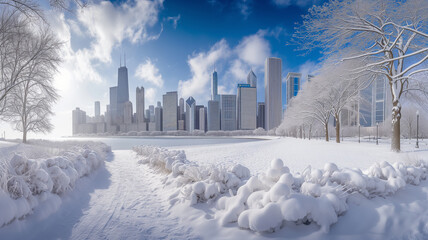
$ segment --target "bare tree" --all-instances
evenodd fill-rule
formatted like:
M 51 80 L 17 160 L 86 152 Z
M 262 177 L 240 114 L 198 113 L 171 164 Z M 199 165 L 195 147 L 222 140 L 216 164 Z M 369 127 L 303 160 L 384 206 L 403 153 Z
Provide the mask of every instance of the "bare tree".
M 350 48 L 357 50 L 356 54 L 344 56 L 343 59 L 351 59 L 370 60 L 367 64 L 354 70 L 354 73 L 362 73 L 366 71 L 384 75 L 388 80 L 392 98 L 392 133 L 391 150 L 400 151 L 400 130 L 401 108 L 400 100 L 407 91 L 424 91 L 419 85 L 426 85 L 426 81 L 416 83 L 415 75 L 428 70 L 428 68 L 422 67 L 428 58 L 428 5 L 426 0 L 410 0 L 406 1 L 386 0 L 331 0 L 321 6 L 313 6 L 304 18 L 303 24 L 297 28 L 294 38 L 299 45 L 301 50 L 310 50 L 314 48 L 322 48 L 324 54 L 329 55 L 336 52 L 340 52 Z
M 18 79 L 18 83 L 13 89 L 8 99 L 4 113 L 2 118 L 12 123 L 15 129 L 23 133 L 23 142 L 26 142 L 28 132 L 48 132 L 53 128 L 49 118 L 53 114 L 51 110 L 52 104 L 54 104 L 58 97 L 56 90 L 53 86 L 53 76 L 60 61 L 59 51 L 62 44 L 47 27 L 42 27 L 39 31 L 35 31 L 27 26 L 28 35 L 21 35 L 25 38 L 16 50 L 16 55 L 21 54 L 20 61 L 25 62 L 26 66 L 20 73 Z

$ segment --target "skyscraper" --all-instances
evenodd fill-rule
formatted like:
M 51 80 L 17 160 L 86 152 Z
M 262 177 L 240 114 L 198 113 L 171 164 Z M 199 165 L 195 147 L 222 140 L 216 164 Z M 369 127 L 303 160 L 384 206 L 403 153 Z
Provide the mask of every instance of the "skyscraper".
M 200 115 L 199 117 L 200 109 L 204 108 L 204 105 L 196 105 L 195 108 L 195 129 L 201 129 L 200 127 L 201 125 L 199 119 L 200 121 Z
M 136 89 L 136 110 L 137 120 L 136 118 L 137 123 L 141 124 L 145 122 L 144 115 L 145 106 L 144 87 L 139 88 L 138 86 Z
M 257 78 L 253 71 L 251 70 L 253 69 L 251 69 L 247 76 L 247 84 L 250 84 L 250 86 L 256 88 L 257 86 Z
M 294 97 L 297 96 L 298 92 L 301 88 L 301 80 L 302 74 L 300 73 L 295 73 L 291 72 L 287 74 L 286 81 L 287 86 L 286 87 L 287 95 L 286 97 L 287 101 L 286 103 L 288 108 L 289 101 Z
M 154 105 L 149 105 L 150 116 L 149 121 L 151 122 L 155 122 L 155 112 L 154 108 L 155 109 Z
M 221 130 L 226 131 L 232 131 L 237 129 L 236 112 L 236 95 L 226 94 L 222 95 L 220 95 L 220 107 L 221 105 L 220 114 L 221 121 L 220 124 Z
M 99 101 L 95 101 L 95 109 L 94 107 L 95 111 L 95 117 L 100 117 L 100 102 Z
M 257 122 L 257 128 L 261 128 L 265 129 L 265 103 L 263 102 L 259 102 L 258 105 Z
M 185 113 L 184 115 L 185 109 L 184 111 L 185 107 L 184 100 L 185 99 L 181 98 L 179 100 L 179 120 L 184 120 L 185 116 Z
M 205 132 L 206 131 L 205 127 L 206 111 L 205 109 L 207 108 L 200 108 L 199 111 L 199 130 L 201 130 Z
M 132 102 L 128 101 L 124 104 L 124 124 L 130 125 L 131 123 L 132 125 L 132 119 L 133 111 Z
M 177 115 L 178 99 L 178 95 L 176 91 L 172 92 L 167 92 L 167 93 L 163 95 L 163 121 L 162 128 L 163 126 L 163 131 L 175 131 L 178 129 L 177 126 L 178 122 L 177 121 Z
M 265 62 L 265 99 L 266 109 L 265 115 L 266 121 L 265 120 L 266 127 L 266 131 L 277 127 L 280 125 L 282 118 L 282 62 L 280 58 L 267 58 Z
M 129 101 L 129 97 L 128 78 L 128 71 L 126 67 L 127 66 L 120 66 L 118 70 L 118 75 L 117 96 L 117 114 L 119 123 L 123 123 L 124 117 L 124 109 L 125 103 Z
M 192 131 L 195 129 L 195 119 L 196 103 L 195 99 L 193 97 L 189 97 L 186 101 L 186 130 L 191 132 Z
M 236 102 L 237 100 L 237 129 L 242 130 L 251 130 L 256 128 L 257 108 L 257 101 L 256 88 L 251 86 L 250 84 L 238 84 Z
M 158 105 L 155 109 L 155 129 L 156 131 L 160 131 L 164 130 L 162 128 L 162 120 L 163 122 L 162 116 L 163 111 L 162 107 L 158 104 Z
M 209 102 L 208 100 L 208 107 L 207 112 L 208 110 L 207 117 L 207 130 L 210 131 L 216 131 L 220 130 L 220 108 L 219 101 L 210 100 Z
M 218 100 L 218 83 L 217 72 L 214 70 L 212 74 L 211 85 L 211 100 Z
M 117 87 L 110 87 L 110 101 L 109 108 L 110 116 L 109 116 L 111 124 L 113 125 L 118 123 L 117 110 Z

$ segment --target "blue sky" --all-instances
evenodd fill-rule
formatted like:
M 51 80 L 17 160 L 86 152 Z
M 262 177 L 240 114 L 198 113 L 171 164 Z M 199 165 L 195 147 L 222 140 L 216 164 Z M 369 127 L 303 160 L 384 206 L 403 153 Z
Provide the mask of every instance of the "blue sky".
M 63 51 L 64 61 L 60 67 L 55 83 L 62 97 L 54 107 L 56 114 L 53 118 L 53 122 L 56 127 L 52 136 L 71 135 L 71 111 L 78 106 L 92 116 L 94 111 L 94 101 L 101 101 L 101 111 L 105 112 L 105 107 L 108 102 L 108 89 L 117 84 L 117 72 L 121 54 L 125 54 L 129 77 L 130 99 L 135 105 L 135 88 L 142 85 L 146 91 L 146 107 L 161 100 L 165 91 L 178 91 L 183 98 L 193 96 L 199 104 L 205 104 L 209 98 L 210 86 L 210 75 L 215 65 L 219 79 L 219 93 L 236 93 L 236 83 L 245 82 L 248 71 L 252 68 L 258 79 L 258 101 L 264 101 L 264 62 L 266 57 L 280 57 L 283 62 L 283 79 L 289 71 L 300 71 L 305 75 L 314 68 L 320 55 L 315 51 L 305 56 L 300 56 L 293 45 L 287 45 L 294 30 L 295 23 L 302 22 L 301 16 L 314 4 L 321 4 L 321 0 L 241 0 L 227 1 L 205 0 L 158 0 L 152 1 L 134 0 L 109 2 L 95 1 L 85 8 L 74 13 L 60 12 L 47 9 L 48 20 L 52 28 L 65 43 Z

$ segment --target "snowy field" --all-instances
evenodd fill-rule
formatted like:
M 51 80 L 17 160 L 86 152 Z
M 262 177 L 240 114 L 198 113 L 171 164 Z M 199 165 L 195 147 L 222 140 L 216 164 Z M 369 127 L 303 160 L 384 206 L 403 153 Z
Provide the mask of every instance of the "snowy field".
M 107 159 L 104 165 L 87 176 L 76 180 L 73 190 L 60 193 L 61 202 L 57 205 L 41 204 L 30 214 L 15 220 L 0 228 L 0 239 L 285 239 L 428 239 L 428 181 L 423 179 L 427 177 L 428 148 L 426 140 L 421 142 L 419 150 L 414 148 L 415 141 L 402 140 L 402 153 L 392 153 L 386 140 L 377 145 L 372 141 L 358 144 L 355 139 L 349 139 L 340 144 L 318 140 L 306 140 L 287 138 L 276 138 L 269 140 L 219 144 L 178 146 L 160 149 L 156 147 L 141 147 L 131 150 L 114 150 L 112 157 Z M 0 151 L 8 152 L 17 145 L 0 142 Z M 50 150 L 50 154 L 57 154 L 60 150 Z M 42 155 L 47 151 L 32 151 Z M 278 158 L 283 161 L 271 161 Z

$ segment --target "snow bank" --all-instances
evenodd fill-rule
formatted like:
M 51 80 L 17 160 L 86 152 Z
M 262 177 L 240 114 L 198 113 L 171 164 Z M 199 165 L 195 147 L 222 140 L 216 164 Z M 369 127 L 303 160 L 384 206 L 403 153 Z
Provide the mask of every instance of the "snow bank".
M 427 178 L 428 167 L 426 163 L 420 162 L 410 165 L 406 165 L 402 163 L 396 163 L 392 165 L 386 162 L 379 164 L 377 163 L 364 172 L 358 169 L 339 169 L 334 163 L 327 163 L 323 169 L 313 169 L 309 166 L 300 174 L 292 175 L 280 159 L 274 159 L 266 172 L 252 177 L 242 186 L 238 190 L 236 196 L 224 196 L 218 200 L 217 207 L 220 211 L 216 215 L 224 225 L 236 221 L 240 227 L 250 229 L 257 232 L 270 232 L 278 229 L 288 222 L 308 224 L 313 222 L 319 225 L 324 232 L 328 232 L 331 224 L 338 222 L 338 217 L 348 210 L 347 199 L 352 194 L 361 194 L 368 198 L 390 195 L 409 184 L 419 184 L 420 180 Z
M 107 153 L 111 152 L 111 148 L 102 143 L 83 143 L 39 141 L 35 141 L 28 145 L 22 145 L 15 149 L 24 150 L 19 153 L 15 153 L 5 154 L 13 156 L 0 159 L 0 227 L 16 219 L 22 218 L 29 214 L 41 203 L 49 199 L 59 207 L 60 201 L 59 195 L 74 188 L 75 182 L 81 177 L 87 175 L 99 167 L 104 164 Z M 61 151 L 58 155 L 45 158 L 40 158 L 26 157 L 36 152 L 43 155 L 48 155 L 56 151 Z
M 387 162 L 376 163 L 366 170 L 345 168 L 341 169 L 333 163 L 326 163 L 323 169 L 316 169 L 309 166 L 301 173 L 291 173 L 289 169 L 281 159 L 274 159 L 266 171 L 255 176 L 251 176 L 250 171 L 240 164 L 228 169 L 212 166 L 200 166 L 187 160 L 184 151 L 177 151 L 154 147 L 141 146 L 134 148 L 140 158 L 140 163 L 147 163 L 169 174 L 164 183 L 168 184 L 175 183 L 178 188 L 171 198 L 176 199 L 180 194 L 184 196 L 185 201 L 195 204 L 199 202 L 208 202 L 215 203 L 215 217 L 223 226 L 235 222 L 239 227 L 258 232 L 272 232 L 281 228 L 286 224 L 309 224 L 314 223 L 320 226 L 322 231 L 328 232 L 331 225 L 337 222 L 340 216 L 348 210 L 348 200 L 350 196 L 357 194 L 368 198 L 381 197 L 393 194 L 408 184 L 417 185 L 428 176 L 428 165 L 421 161 L 406 164 L 398 162 L 391 165 Z
M 132 148 L 140 158 L 139 163 L 144 164 L 148 164 L 162 172 L 167 173 L 168 177 L 164 182 L 169 185 L 173 184 L 177 187 L 181 188 L 179 192 L 185 200 L 189 200 L 191 205 L 195 204 L 199 202 L 213 201 L 220 195 L 229 191 L 236 192 L 237 188 L 243 184 L 243 180 L 247 179 L 250 175 L 249 169 L 239 164 L 231 167 L 227 169 L 220 166 L 201 166 L 187 160 L 184 151 L 168 150 L 164 148 L 149 146 L 139 146 Z M 178 197 L 178 194 L 173 194 L 172 198 Z

